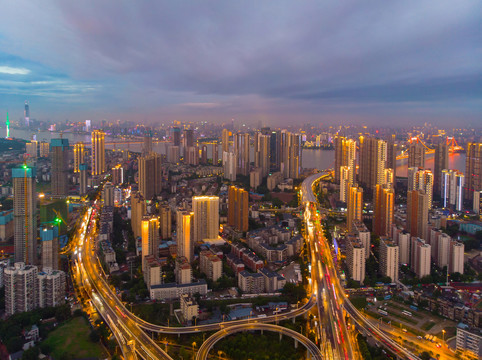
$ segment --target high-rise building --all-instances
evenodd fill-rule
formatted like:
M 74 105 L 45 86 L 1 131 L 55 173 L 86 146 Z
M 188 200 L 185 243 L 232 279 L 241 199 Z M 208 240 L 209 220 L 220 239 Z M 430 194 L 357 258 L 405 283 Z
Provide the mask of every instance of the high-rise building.
M 181 133 L 180 128 L 176 127 L 173 127 L 171 130 L 171 135 L 172 141 L 174 146 L 180 147 L 181 145 Z
M 155 216 L 144 216 L 142 220 L 142 268 L 144 272 L 146 269 L 146 256 L 152 255 L 157 258 L 159 254 L 159 246 L 160 242 L 159 235 L 159 219 Z
M 193 166 L 199 165 L 199 148 L 196 146 L 192 146 L 190 147 L 184 148 L 184 163 L 190 165 L 195 165 Z
M 92 139 L 92 176 L 96 176 L 100 175 L 104 173 L 106 169 L 105 160 L 105 132 L 98 130 L 94 130 L 91 137 Z
M 150 200 L 155 196 L 161 192 L 162 186 L 162 180 L 161 157 L 158 153 L 152 153 L 145 157 L 140 157 L 138 160 L 139 170 L 138 172 L 139 190 L 145 199 Z
M 347 236 L 347 262 L 348 270 L 352 279 L 361 283 L 365 280 L 365 264 L 366 260 L 365 249 L 363 245 L 359 239 L 354 236 Z
M 268 176 L 270 168 L 270 135 L 263 135 L 259 132 L 255 134 L 255 150 L 254 154 L 255 160 L 254 158 L 255 167 L 261 169 L 261 174 L 263 178 Z
M 463 173 L 456 170 L 443 169 L 441 173 L 441 198 L 443 207 L 453 207 L 456 211 L 461 211 L 463 207 L 463 198 L 464 183 L 465 177 Z
M 195 146 L 194 131 L 193 129 L 184 129 L 183 132 L 183 141 L 184 153 L 184 157 L 186 156 L 186 152 L 188 148 L 193 147 Z
M 74 173 L 79 173 L 80 171 L 80 164 L 86 163 L 85 162 L 85 145 L 83 142 L 79 142 L 74 144 Z
M 386 167 L 392 169 L 393 173 L 393 182 L 397 181 L 396 180 L 396 176 L 397 160 L 396 160 L 398 148 L 396 143 L 395 143 L 394 139 L 392 139 L 387 142 L 387 158 Z
M 473 202 L 473 212 L 478 215 L 481 215 L 482 213 L 482 190 L 480 191 L 474 191 Z
M 69 152 L 69 143 L 68 139 L 61 139 L 52 139 L 51 142 L 52 166 L 51 169 L 51 192 L 53 196 L 59 196 L 63 197 L 68 195 L 68 174 Z
M 117 165 L 111 169 L 112 179 L 112 183 L 115 185 L 120 185 L 124 183 L 124 169 L 121 164 L 119 164 Z
M 418 137 L 413 137 L 410 141 L 410 145 L 408 150 L 409 154 L 408 161 L 408 167 L 425 168 L 425 148 Z
M 390 277 L 392 282 L 398 282 L 399 266 L 399 246 L 395 244 L 392 240 L 386 237 L 380 237 L 380 268 L 382 275 Z
M 175 274 L 176 282 L 179 284 L 188 284 L 192 282 L 192 268 L 190 264 L 190 260 L 183 256 L 179 256 L 176 258 L 175 267 Z
M 417 275 L 420 279 L 425 276 L 430 275 L 430 262 L 431 254 L 432 250 L 430 244 L 425 243 L 425 241 L 417 237 L 412 237 L 412 256 L 411 263 L 412 269 Z
M 442 170 L 448 169 L 449 164 L 448 159 L 449 161 L 449 149 L 445 139 L 441 139 L 441 141 L 435 145 L 434 173 L 434 190 L 438 197 L 441 192 L 441 188 Z
M 371 233 L 363 222 L 364 221 L 358 220 L 354 220 L 352 224 L 352 231 L 354 235 L 358 238 L 363 245 L 365 249 L 365 253 L 366 259 L 368 259 L 370 255 L 371 249 Z
M 5 311 L 8 316 L 16 313 L 29 311 L 33 310 L 37 307 L 36 290 L 38 270 L 36 266 L 26 264 L 22 262 L 15 262 L 14 267 L 7 267 L 4 271 L 5 299 Z
M 25 124 L 26 128 L 29 128 L 30 124 L 30 116 L 29 103 L 26 99 L 25 101 L 24 110 L 24 116 Z
M 48 268 L 44 268 L 43 271 L 38 273 L 37 278 L 36 292 L 37 302 L 37 306 L 41 308 L 48 307 L 55 307 L 64 304 L 65 302 L 66 275 L 63 271 L 55 270 Z
M 12 169 L 13 187 L 13 192 L 14 198 L 13 202 L 14 216 L 14 252 L 15 262 L 22 262 L 28 265 L 35 265 L 37 262 L 37 218 L 38 220 L 37 207 L 36 176 L 36 169 L 25 165 L 23 167 Z
M 464 274 L 464 251 L 465 247 L 463 242 L 451 241 L 450 246 L 450 251 L 448 269 L 449 273 L 457 273 Z
M 341 166 L 340 169 L 340 201 L 347 202 L 349 188 L 353 185 L 353 173 L 354 169 L 348 166 Z
M 234 136 L 234 151 L 236 155 L 237 167 L 237 173 L 246 176 L 250 175 L 249 174 L 250 163 L 249 158 L 249 134 L 245 133 L 239 133 Z
M 341 172 L 340 168 L 343 166 L 349 167 L 351 170 L 351 177 L 347 180 L 349 180 L 349 184 L 353 184 L 356 171 L 356 140 L 347 139 L 344 137 L 336 137 L 334 141 L 335 149 L 335 181 L 341 181 Z
M 352 231 L 353 225 L 353 220 L 362 220 L 363 204 L 363 189 L 356 184 L 349 188 L 348 196 L 347 209 L 347 223 L 348 231 Z
M 178 257 L 184 257 L 190 264 L 194 259 L 194 216 L 193 212 L 189 212 L 181 209 L 177 211 L 177 228 L 176 232 L 177 238 L 177 253 Z
M 114 206 L 114 187 L 112 183 L 111 182 L 107 182 L 104 186 L 102 192 L 102 198 L 104 205 L 104 206 L 108 206 L 110 207 Z
M 160 209 L 159 220 L 160 218 L 161 237 L 162 239 L 166 239 L 171 238 L 172 234 L 172 229 L 171 231 L 172 223 L 172 219 L 171 210 L 167 204 L 163 204 L 165 205 L 161 205 Z
M 194 215 L 194 241 L 201 241 L 207 239 L 217 239 L 219 235 L 219 196 L 194 196 L 192 199 L 192 207 Z
M 416 237 L 425 238 L 426 234 L 428 219 L 428 197 L 423 191 L 419 190 L 408 191 L 407 211 L 406 222 L 406 229 L 410 233 L 412 237 Z
M 482 143 L 468 143 L 466 151 L 466 164 L 465 173 L 466 175 L 464 197 L 466 200 L 473 201 L 474 196 L 474 192 L 482 191 Z
M 85 195 L 87 192 L 87 172 L 88 168 L 87 164 L 83 163 L 79 165 L 79 170 L 80 174 L 79 177 L 79 182 L 80 186 L 79 187 L 79 191 L 80 195 Z
M 384 184 L 386 176 L 385 172 L 387 160 L 387 143 L 384 141 L 379 139 L 360 136 L 360 150 L 359 173 L 359 182 L 368 189 L 373 189 L 378 184 Z
M 237 167 L 236 154 L 233 152 L 223 152 L 224 175 L 224 178 L 229 180 L 232 181 L 236 181 L 237 171 Z
M 201 151 L 200 162 L 201 164 L 206 165 L 208 164 L 208 149 L 207 145 L 202 145 L 201 147 Z
M 405 265 L 410 264 L 411 259 L 410 254 L 411 235 L 405 231 L 403 231 L 398 235 L 398 239 L 397 243 L 399 247 L 399 260 L 400 264 L 404 264 Z
M 142 235 L 141 226 L 142 220 L 146 212 L 146 202 L 143 196 L 138 192 L 133 192 L 131 195 L 131 225 L 134 235 L 136 239 Z
M 435 248 L 437 253 L 434 257 L 436 261 L 438 267 L 443 268 L 444 266 L 448 266 L 449 262 L 451 244 L 452 240 L 448 234 L 442 233 L 434 239 L 435 241 L 431 242 L 432 249 Z
M 379 236 L 388 236 L 392 226 L 394 215 L 394 207 L 395 195 L 394 190 L 392 186 L 382 185 L 376 185 L 374 200 L 373 232 Z
M 212 163 L 214 166 L 218 166 L 219 162 L 219 146 L 217 143 L 213 143 L 215 144 L 212 144 Z
M 431 170 L 427 170 L 416 168 L 408 168 L 408 191 L 419 190 L 423 191 L 428 197 L 427 201 L 428 209 L 432 209 L 433 191 L 433 184 L 434 178 L 433 174 Z
M 229 143 L 230 133 L 228 129 L 223 129 L 222 134 L 222 151 L 225 152 L 229 152 Z
M 248 231 L 249 225 L 248 221 L 249 205 L 249 196 L 248 192 L 243 189 L 231 186 L 228 192 L 228 224 L 233 227 L 240 231 L 244 232 Z
M 285 178 L 298 179 L 300 175 L 301 171 L 302 163 L 302 156 L 301 135 L 288 132 L 282 132 L 281 134 L 282 148 L 281 167 Z
M 178 146 L 169 146 L 168 149 L 167 157 L 167 161 L 174 164 L 179 164 L 180 160 L 180 147 Z
M 59 270 L 59 241 L 58 236 L 59 232 L 57 224 L 46 224 L 42 226 L 40 231 L 41 247 L 41 264 L 43 269 L 48 268 L 55 270 Z
M 143 139 L 143 144 L 142 155 L 145 156 L 146 156 L 152 153 L 152 136 L 148 135 L 145 135 Z

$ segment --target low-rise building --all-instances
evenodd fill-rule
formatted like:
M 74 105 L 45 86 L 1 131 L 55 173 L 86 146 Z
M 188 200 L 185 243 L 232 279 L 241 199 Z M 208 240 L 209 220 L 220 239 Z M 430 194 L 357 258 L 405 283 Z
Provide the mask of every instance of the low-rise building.
M 263 276 L 264 280 L 264 292 L 267 293 L 274 293 L 280 291 L 284 287 L 286 283 L 286 279 L 284 277 L 277 273 L 273 271 L 271 271 L 265 268 L 258 270 L 258 274 L 259 273 Z
M 209 279 L 216 281 L 222 276 L 222 260 L 218 256 L 213 254 L 210 250 L 205 250 L 200 252 L 200 271 L 206 274 Z
M 246 271 L 243 271 L 238 274 L 238 287 L 245 293 L 251 293 L 256 294 L 263 293 L 264 289 L 264 276 L 260 273 L 250 273 Z
M 180 304 L 181 312 L 185 321 L 191 321 L 194 317 L 198 317 L 199 311 L 199 306 L 194 299 L 187 294 L 184 294 L 180 296 Z
M 150 298 L 153 300 L 164 300 L 175 299 L 180 298 L 181 295 L 186 294 L 192 296 L 197 293 L 201 295 L 207 295 L 207 285 L 206 280 L 202 279 L 197 282 L 183 284 L 169 283 L 157 285 L 152 286 L 150 290 Z

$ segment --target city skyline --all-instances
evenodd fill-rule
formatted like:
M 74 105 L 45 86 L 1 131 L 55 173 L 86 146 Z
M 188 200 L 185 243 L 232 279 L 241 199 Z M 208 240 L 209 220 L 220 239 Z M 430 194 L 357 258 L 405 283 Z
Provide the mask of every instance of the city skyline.
M 410 124 L 427 121 L 442 126 L 456 122 L 462 125 L 477 124 L 482 112 L 482 63 L 480 59 L 479 4 L 473 1 L 390 4 L 386 3 L 329 5 L 317 3 L 299 5 L 286 2 L 271 4 L 192 3 L 176 4 L 171 3 L 101 4 L 89 2 L 79 5 L 51 2 L 36 4 L 29 0 L 5 5 L 0 18 L 0 106 L 13 120 L 22 119 L 25 99 L 31 104 L 31 118 L 44 121 L 120 119 L 155 125 L 173 120 L 226 122 L 233 118 L 237 121 L 283 126 L 293 121 L 330 124 L 345 122 L 387 125 Z M 20 17 L 27 26 L 18 26 Z

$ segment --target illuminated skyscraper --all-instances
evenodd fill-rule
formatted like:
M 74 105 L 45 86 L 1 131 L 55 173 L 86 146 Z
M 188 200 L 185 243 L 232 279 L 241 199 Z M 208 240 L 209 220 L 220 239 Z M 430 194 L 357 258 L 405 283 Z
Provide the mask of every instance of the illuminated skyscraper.
M 423 191 L 419 190 L 415 190 L 411 191 L 408 191 L 407 212 L 406 221 L 406 228 L 409 233 L 414 237 L 425 238 L 428 220 L 428 197 Z
M 6 138 L 9 138 L 10 136 L 10 126 L 9 115 L 7 111 L 6 124 Z
M 76 173 L 80 172 L 79 165 L 85 163 L 85 145 L 83 142 L 79 142 L 74 144 L 74 173 Z
M 382 236 L 389 236 L 390 231 L 392 226 L 394 214 L 394 208 L 395 194 L 392 186 L 384 185 L 376 185 L 374 200 L 373 232 L 377 235 Z
M 348 193 L 349 189 L 353 184 L 353 173 L 354 169 L 348 166 L 341 166 L 340 169 L 340 201 L 347 202 Z
M 152 153 L 145 157 L 140 157 L 138 160 L 138 166 L 139 170 L 138 172 L 139 190 L 140 192 L 146 200 L 150 200 L 156 195 L 160 193 L 162 188 L 162 181 L 161 156 L 156 153 Z
M 194 196 L 192 199 L 192 207 L 194 215 L 194 241 L 199 241 L 213 239 L 217 239 L 219 235 L 219 196 Z
M 356 184 L 352 185 L 354 186 L 349 187 L 348 195 L 347 208 L 347 227 L 349 232 L 351 232 L 353 228 L 353 221 L 358 220 L 362 221 L 363 203 L 363 189 Z
M 13 201 L 14 217 L 14 252 L 15 262 L 22 262 L 26 264 L 33 265 L 37 264 L 37 217 L 38 219 L 37 206 L 36 177 L 36 169 L 25 166 L 12 169 L 13 187 L 14 203 Z
M 434 191 L 438 196 L 441 192 L 441 188 L 442 170 L 448 169 L 449 165 L 448 161 L 449 157 L 448 147 L 446 143 L 445 139 L 441 139 L 441 141 L 435 145 L 434 173 Z
M 427 196 L 428 205 L 428 209 L 432 209 L 433 191 L 433 186 L 434 178 L 433 174 L 431 170 L 427 170 L 416 168 L 408 168 L 408 191 L 416 190 L 420 190 L 424 192 Z
M 223 158 L 224 174 L 224 178 L 229 180 L 232 181 L 236 181 L 237 171 L 237 169 L 236 154 L 232 152 L 223 152 Z
M 144 216 L 142 220 L 142 267 L 143 271 L 146 271 L 146 257 L 152 255 L 157 258 L 159 254 L 159 247 L 160 243 L 159 234 L 159 219 L 155 216 Z
M 134 235 L 136 239 L 142 235 L 141 227 L 142 217 L 146 214 L 146 202 L 142 195 L 138 192 L 133 192 L 131 195 L 131 225 Z
M 259 132 L 255 134 L 255 145 L 254 154 L 255 160 L 254 158 L 255 167 L 261 169 L 261 174 L 263 178 L 268 176 L 270 168 L 270 136 L 266 135 L 263 135 Z
M 281 167 L 285 178 L 298 179 L 300 175 L 302 164 L 302 158 L 301 135 L 288 132 L 281 132 L 282 140 L 282 154 Z
M 466 175 L 464 196 L 466 200 L 473 201 L 474 196 L 474 192 L 478 191 L 482 191 L 482 143 L 468 143 L 466 151 L 466 168 L 465 173 Z
M 249 158 L 250 160 L 249 153 L 249 133 L 237 133 L 234 138 L 234 147 L 236 156 L 237 166 L 237 173 L 245 176 L 249 176 L 250 163 Z
M 53 196 L 68 196 L 68 173 L 69 151 L 69 143 L 68 139 L 61 139 L 52 139 L 50 148 L 51 148 L 52 161 L 51 174 L 51 192 Z
M 181 209 L 177 211 L 177 226 L 176 230 L 177 242 L 177 258 L 182 258 L 183 257 L 187 259 L 190 264 L 194 259 L 194 213 Z
M 24 113 L 25 125 L 28 129 L 30 125 L 29 118 L 30 120 L 30 115 L 29 104 L 27 100 L 25 100 Z
M 223 129 L 222 132 L 222 151 L 225 152 L 229 152 L 229 143 L 230 133 L 228 129 Z
M 392 139 L 387 142 L 387 158 L 386 167 L 391 169 L 393 170 L 393 174 L 394 184 L 396 180 L 396 172 L 397 164 L 396 159 L 398 148 L 396 143 L 395 145 L 395 141 L 393 137 Z
M 244 232 L 248 231 L 249 223 L 248 225 L 249 202 L 249 196 L 248 192 L 243 189 L 231 186 L 228 192 L 228 224 L 233 227 L 240 231 Z
M 465 178 L 463 173 L 456 170 L 452 170 L 444 169 L 441 173 L 441 194 L 440 192 L 443 207 L 452 207 L 456 210 L 461 211 L 463 207 L 463 198 L 464 182 Z
M 106 169 L 105 160 L 105 132 L 98 130 L 94 130 L 91 137 L 92 139 L 92 176 L 100 175 L 104 173 Z
M 347 139 L 344 137 L 336 137 L 334 142 L 335 146 L 335 179 L 337 182 L 341 180 L 340 166 L 346 166 L 352 169 L 350 176 L 348 180 L 349 184 L 353 184 L 356 171 L 356 141 L 351 139 Z
M 193 129 L 184 129 L 183 132 L 183 142 L 184 154 L 184 158 L 186 158 L 186 153 L 188 148 L 193 147 L 195 146 L 194 131 Z
M 360 152 L 359 179 L 360 183 L 368 189 L 374 189 L 375 185 L 385 183 L 385 172 L 387 160 L 387 143 L 384 141 L 379 139 L 360 136 Z
M 421 142 L 418 137 L 413 137 L 411 141 L 408 151 L 409 152 L 408 156 L 408 167 L 417 167 L 425 168 L 425 148 Z
M 107 182 L 104 186 L 102 192 L 102 200 L 105 206 L 111 207 L 114 206 L 114 187 L 112 183 L 111 182 Z

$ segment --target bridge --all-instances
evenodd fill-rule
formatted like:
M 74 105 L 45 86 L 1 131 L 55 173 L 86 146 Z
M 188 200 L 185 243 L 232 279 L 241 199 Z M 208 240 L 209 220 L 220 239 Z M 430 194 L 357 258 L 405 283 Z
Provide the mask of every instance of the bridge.
M 449 152 L 455 153 L 456 152 L 463 151 L 464 149 L 460 146 L 457 143 L 454 137 L 446 137 L 446 143 L 449 147 Z M 417 136 L 415 137 L 411 137 L 408 141 L 409 144 L 416 142 L 421 144 L 426 148 L 425 155 L 434 154 L 436 150 L 429 147 Z M 409 149 L 405 149 L 401 154 L 396 157 L 397 160 L 400 160 L 408 158 L 408 154 Z

